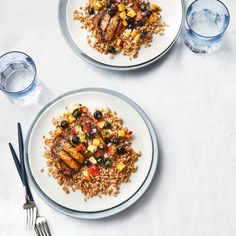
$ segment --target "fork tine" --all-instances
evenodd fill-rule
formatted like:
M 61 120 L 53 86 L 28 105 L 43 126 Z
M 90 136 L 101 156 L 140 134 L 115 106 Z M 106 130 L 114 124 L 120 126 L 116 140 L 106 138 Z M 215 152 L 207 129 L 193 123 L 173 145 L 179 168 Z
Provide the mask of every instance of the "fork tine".
M 46 221 L 43 221 L 42 223 L 45 230 L 47 236 L 51 236 L 51 235 L 48 225 Z
M 42 230 L 40 222 L 37 226 L 38 231 L 40 235 L 41 236 L 45 236 L 43 231 Z
M 42 231 L 43 231 L 45 236 L 47 236 L 47 233 L 43 225 L 43 223 L 41 223 L 41 225 Z
M 41 236 L 39 232 L 37 227 L 35 225 L 35 228 L 34 228 L 37 235 L 37 236 Z
M 32 221 L 31 212 L 31 208 L 28 208 L 27 210 L 29 215 L 28 226 L 28 230 L 30 230 L 31 226 L 31 219 Z
M 34 207 L 32 207 L 31 210 L 31 216 L 30 227 L 31 231 L 33 229 L 34 217 Z
M 48 236 L 47 232 L 44 226 L 43 222 L 41 223 L 42 231 L 44 232 L 45 236 Z
M 27 230 L 32 230 L 34 227 L 34 220 L 35 222 L 34 215 L 34 210 L 35 212 L 34 208 L 36 207 L 30 207 L 26 209 L 27 215 Z
M 34 212 L 33 214 L 34 210 L 34 207 L 32 207 L 31 210 L 31 218 L 30 225 L 30 229 L 31 231 L 34 227 L 33 228 L 34 217 L 33 219 L 34 215 Z
M 26 214 L 26 227 L 25 225 L 27 231 L 28 227 L 28 213 L 27 209 L 25 210 Z
M 28 209 L 29 213 L 29 217 L 28 230 L 31 230 L 32 218 L 32 208 L 30 208 Z
M 36 221 L 37 213 L 37 209 L 38 208 L 34 207 L 33 221 L 32 229 L 35 228 Z
M 30 218 L 30 210 L 28 209 L 26 209 L 27 219 L 26 226 L 26 230 L 29 230 Z
M 34 228 L 34 212 L 35 210 L 33 206 L 31 209 L 31 220 L 30 224 L 31 222 L 30 229 L 32 229 Z

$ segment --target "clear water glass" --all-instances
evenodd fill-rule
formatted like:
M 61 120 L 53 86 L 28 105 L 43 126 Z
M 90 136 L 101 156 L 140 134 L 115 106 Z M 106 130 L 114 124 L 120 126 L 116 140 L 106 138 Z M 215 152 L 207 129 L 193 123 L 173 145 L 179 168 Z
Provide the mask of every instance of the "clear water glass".
M 223 36 L 229 24 L 230 19 L 230 15 L 228 10 L 226 6 L 222 2 L 218 0 L 196 0 L 189 6 L 186 13 L 185 30 L 185 37 L 184 41 L 187 46 L 194 52 L 199 53 L 209 53 L 216 50 L 219 46 Z
M 37 77 L 37 73 L 36 66 L 32 58 L 25 53 L 16 51 L 12 51 L 5 54 L 0 57 L 0 89 L 9 99 L 12 103 L 16 104 L 20 104 L 22 105 L 31 103 L 35 101 L 40 93 L 39 84 Z

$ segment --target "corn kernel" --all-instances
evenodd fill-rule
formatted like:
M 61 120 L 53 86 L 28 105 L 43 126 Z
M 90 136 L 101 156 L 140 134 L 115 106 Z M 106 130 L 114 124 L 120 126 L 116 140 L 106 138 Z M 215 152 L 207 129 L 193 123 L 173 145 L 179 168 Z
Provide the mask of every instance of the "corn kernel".
M 160 6 L 156 5 L 157 4 L 152 4 L 150 7 L 150 11 L 160 11 L 161 10 Z
M 134 37 L 138 34 L 138 30 L 134 29 L 131 33 L 131 36 Z
M 120 11 L 124 11 L 126 9 L 125 5 L 121 3 L 121 4 L 118 5 L 118 10 Z
M 128 16 L 132 18 L 136 16 L 136 14 L 134 10 L 132 8 L 127 14 Z
M 119 15 L 122 20 L 125 20 L 126 16 L 126 12 L 124 11 L 122 11 Z
M 95 4 L 95 9 L 98 10 L 102 8 L 103 7 L 103 3 L 101 1 L 97 1 Z
M 152 22 L 156 22 L 157 20 L 157 15 L 153 14 L 149 17 L 149 21 Z
M 139 42 L 140 38 L 140 34 L 138 34 L 134 37 L 134 41 L 135 43 Z
M 87 135 L 83 134 L 79 136 L 80 140 L 80 142 L 84 143 L 88 140 L 86 140 L 86 136 Z
M 123 42 L 121 41 L 123 40 L 119 39 L 117 41 L 117 46 L 121 46 Z
M 124 20 L 122 21 L 124 26 L 127 26 L 128 24 L 126 20 Z
M 74 121 L 75 121 L 75 119 L 71 114 L 68 118 L 68 122 L 71 123 Z

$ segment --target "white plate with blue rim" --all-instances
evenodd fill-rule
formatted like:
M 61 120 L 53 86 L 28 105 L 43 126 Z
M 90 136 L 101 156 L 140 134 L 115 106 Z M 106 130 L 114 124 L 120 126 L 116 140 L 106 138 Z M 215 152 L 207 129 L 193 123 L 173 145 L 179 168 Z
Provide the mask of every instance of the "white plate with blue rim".
M 30 128 L 26 139 L 25 154 L 26 171 L 31 184 L 39 195 L 49 206 L 62 213 L 73 217 L 87 219 L 95 219 L 107 217 L 118 213 L 124 210 L 133 204 L 143 195 L 150 185 L 156 170 L 158 162 L 158 149 L 157 138 L 152 123 L 144 112 L 137 104 L 127 97 L 117 92 L 100 88 L 86 88 L 80 90 L 69 92 L 57 98 L 45 106 L 37 115 Z M 43 136 L 53 129 L 52 118 L 60 116 L 64 111 L 66 107 L 76 103 L 81 103 L 87 106 L 92 110 L 98 108 L 108 107 L 124 119 L 124 125 L 134 132 L 134 137 L 132 145 L 135 151 L 142 151 L 142 156 L 137 160 L 138 172 L 131 174 L 131 182 L 121 184 L 120 192 L 116 197 L 112 196 L 94 197 L 84 202 L 84 197 L 80 190 L 66 194 L 58 184 L 56 180 L 48 175 L 48 168 L 46 162 L 46 158 L 43 157 L 44 149 L 44 141 Z M 46 171 L 41 172 L 42 168 Z
M 151 3 L 156 3 L 161 6 L 162 10 L 161 13 L 163 22 L 169 27 L 165 27 L 165 31 L 163 36 L 158 35 L 154 35 L 153 41 L 151 47 L 146 48 L 142 47 L 137 58 L 130 61 L 128 57 L 121 54 L 117 55 L 112 59 L 107 55 L 101 54 L 87 44 L 87 37 L 88 33 L 85 29 L 81 29 L 81 26 L 79 22 L 74 20 L 72 16 L 74 10 L 85 6 L 87 0 L 60 0 L 59 7 L 59 12 L 58 16 L 61 29 L 63 35 L 70 48 L 79 56 L 88 62 L 102 68 L 121 71 L 141 68 L 156 61 L 166 54 L 175 43 L 180 33 L 182 25 L 183 15 L 183 0 L 150 0 Z

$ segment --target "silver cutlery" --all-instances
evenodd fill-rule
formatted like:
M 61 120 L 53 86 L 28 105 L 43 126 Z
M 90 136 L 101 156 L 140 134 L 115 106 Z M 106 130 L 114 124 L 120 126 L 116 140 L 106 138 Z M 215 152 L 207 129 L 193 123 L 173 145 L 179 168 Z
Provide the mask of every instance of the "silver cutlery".
M 46 221 L 45 217 L 39 215 L 38 210 L 33 198 L 31 191 L 29 187 L 27 178 L 25 170 L 24 159 L 24 148 L 22 132 L 20 123 L 17 124 L 18 130 L 18 138 L 19 148 L 20 162 L 15 151 L 11 143 L 9 143 L 10 150 L 18 172 L 25 190 L 25 199 L 26 201 L 22 208 L 26 210 L 26 230 L 30 230 L 34 229 L 37 235 L 40 236 L 51 236 L 50 230 Z
M 35 232 L 36 232 L 38 236 L 51 236 L 51 234 L 46 220 L 45 217 L 37 215 L 35 226 Z

